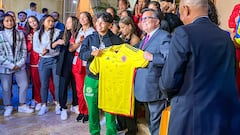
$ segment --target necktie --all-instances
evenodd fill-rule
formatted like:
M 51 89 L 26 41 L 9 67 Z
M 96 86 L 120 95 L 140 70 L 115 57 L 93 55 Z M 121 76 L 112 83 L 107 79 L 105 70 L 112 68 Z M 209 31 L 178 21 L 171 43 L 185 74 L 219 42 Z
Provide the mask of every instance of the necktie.
M 143 50 L 150 37 L 150 35 L 147 35 L 145 39 L 143 44 L 142 45 L 141 49 Z

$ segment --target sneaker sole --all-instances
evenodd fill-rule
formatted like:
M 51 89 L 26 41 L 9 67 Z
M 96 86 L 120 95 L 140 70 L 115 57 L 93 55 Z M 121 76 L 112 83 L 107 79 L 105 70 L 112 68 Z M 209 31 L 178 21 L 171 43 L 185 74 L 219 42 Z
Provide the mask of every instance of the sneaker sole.
M 29 114 L 35 112 L 33 111 L 29 112 L 21 111 L 17 111 L 20 113 L 25 113 Z

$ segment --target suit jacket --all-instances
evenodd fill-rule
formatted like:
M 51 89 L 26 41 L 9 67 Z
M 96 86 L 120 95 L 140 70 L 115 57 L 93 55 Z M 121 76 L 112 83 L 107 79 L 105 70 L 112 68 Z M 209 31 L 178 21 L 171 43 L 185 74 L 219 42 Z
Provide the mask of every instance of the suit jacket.
M 171 114 L 169 124 L 168 135 L 236 135 L 240 133 L 240 121 L 239 102 L 237 98 L 237 92 L 235 80 L 235 57 L 234 46 L 230 38 L 227 33 L 214 24 L 206 17 L 200 17 L 191 24 L 179 27 L 174 32 L 170 46 L 168 58 L 164 66 L 160 80 L 160 88 L 168 95 L 175 95 L 171 100 Z
M 161 73 L 162 68 L 168 53 L 169 46 L 170 40 L 171 37 L 169 33 L 163 30 L 159 29 L 157 29 L 149 40 L 145 45 L 143 49 L 143 51 L 147 51 L 153 54 L 153 59 L 146 68 L 141 68 L 137 69 L 136 73 L 135 82 L 135 89 L 134 87 L 135 96 L 138 101 L 147 102 L 156 101 L 162 99 L 163 99 L 160 89 L 158 84 Z M 145 39 L 140 42 L 139 47 L 140 48 L 141 48 L 143 44 Z

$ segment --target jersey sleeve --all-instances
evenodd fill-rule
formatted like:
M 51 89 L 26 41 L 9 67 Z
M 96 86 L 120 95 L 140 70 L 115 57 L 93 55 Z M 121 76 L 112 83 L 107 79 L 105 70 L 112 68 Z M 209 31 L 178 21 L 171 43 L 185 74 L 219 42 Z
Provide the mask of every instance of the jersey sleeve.
M 148 60 L 144 59 L 144 52 L 141 50 L 132 46 L 125 44 L 126 53 L 125 51 L 125 53 L 129 54 L 131 57 L 133 64 L 136 68 L 138 68 L 142 67 L 142 68 L 147 66 L 149 62 Z
M 148 60 L 144 59 L 143 55 L 144 57 L 144 52 L 143 51 L 139 49 L 136 53 L 136 57 L 135 58 L 134 63 L 136 67 L 141 67 L 142 68 L 147 66 L 149 62 Z
M 91 72 L 95 75 L 97 75 L 99 73 L 100 65 L 100 58 L 98 57 L 94 57 L 94 58 L 89 67 L 90 72 Z

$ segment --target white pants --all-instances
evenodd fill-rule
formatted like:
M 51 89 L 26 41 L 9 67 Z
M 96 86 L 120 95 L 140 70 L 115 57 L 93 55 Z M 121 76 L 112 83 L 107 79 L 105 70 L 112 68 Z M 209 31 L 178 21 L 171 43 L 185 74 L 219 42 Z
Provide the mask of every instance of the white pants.
M 28 86 L 28 80 L 26 71 L 25 69 L 11 74 L 4 74 L 0 73 L 0 78 L 2 87 L 3 99 L 3 104 L 6 105 L 11 105 L 12 82 L 13 75 L 15 75 L 17 84 L 18 84 L 19 92 L 19 103 L 26 103 L 26 98 Z

